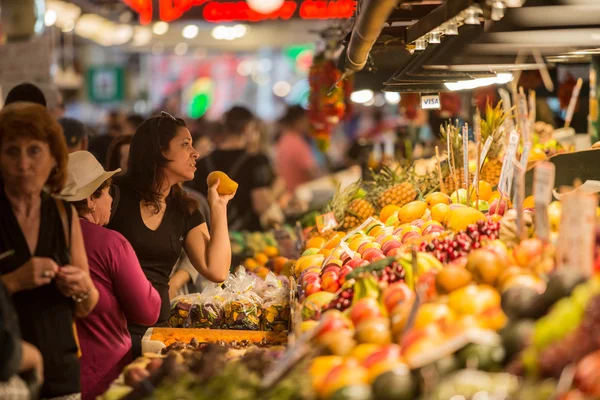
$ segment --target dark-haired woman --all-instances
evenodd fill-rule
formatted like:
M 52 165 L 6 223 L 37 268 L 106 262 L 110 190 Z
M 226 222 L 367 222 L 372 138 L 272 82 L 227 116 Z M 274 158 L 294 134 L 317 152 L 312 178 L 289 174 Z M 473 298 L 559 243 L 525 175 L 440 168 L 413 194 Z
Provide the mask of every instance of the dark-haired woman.
M 193 146 L 191 134 L 183 121 L 163 112 L 160 117 L 149 118 L 138 127 L 131 144 L 128 173 L 119 184 L 120 200 L 115 213 L 108 227 L 119 232 L 131 242 L 146 276 L 161 296 L 161 309 L 157 325 L 164 325 L 168 319 L 169 309 L 169 276 L 183 248 L 195 269 L 206 278 L 214 282 L 222 282 L 227 278 L 231 259 L 231 251 L 227 226 L 227 204 L 234 196 L 222 196 L 217 193 L 218 182 L 210 188 L 208 195 L 211 215 L 211 235 L 198 208 L 198 204 L 183 191 L 181 184 L 194 178 L 198 154 Z M 129 329 L 132 336 L 133 357 L 141 355 L 141 338 L 148 327 L 129 323 Z

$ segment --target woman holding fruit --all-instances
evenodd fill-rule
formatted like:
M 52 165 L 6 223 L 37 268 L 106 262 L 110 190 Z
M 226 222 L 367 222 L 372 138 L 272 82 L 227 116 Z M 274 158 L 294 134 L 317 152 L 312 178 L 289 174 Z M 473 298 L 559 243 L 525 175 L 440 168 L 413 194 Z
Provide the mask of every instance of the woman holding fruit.
M 236 194 L 220 195 L 217 191 L 219 180 L 209 188 L 208 197 L 211 216 L 211 234 L 209 234 L 204 218 L 198 209 L 198 203 L 186 194 L 181 187 L 182 183 L 194 179 L 198 152 L 194 149 L 191 135 L 184 121 L 162 111 L 161 116 L 148 119 L 138 127 L 131 144 L 128 173 L 119 184 L 120 200 L 115 213 L 108 227 L 119 232 L 131 242 L 146 276 L 160 295 L 162 304 L 157 326 L 166 324 L 169 313 L 169 278 L 176 262 L 184 249 L 191 263 L 200 274 L 214 282 L 223 282 L 228 276 L 231 258 L 231 252 L 227 222 L 227 204 Z M 141 354 L 141 338 L 148 327 L 130 323 L 129 328 L 132 338 L 132 350 L 134 358 Z

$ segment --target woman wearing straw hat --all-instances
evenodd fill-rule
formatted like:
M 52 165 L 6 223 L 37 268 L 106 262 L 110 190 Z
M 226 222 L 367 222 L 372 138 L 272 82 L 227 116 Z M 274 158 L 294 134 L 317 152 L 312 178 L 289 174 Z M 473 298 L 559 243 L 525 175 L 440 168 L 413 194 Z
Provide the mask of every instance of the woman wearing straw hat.
M 105 392 L 126 365 L 131 362 L 131 340 L 127 327 L 127 322 L 150 325 L 155 323 L 159 314 L 161 301 L 157 292 L 146 278 L 130 243 L 120 233 L 102 227 L 108 223 L 111 213 L 112 198 L 109 191 L 112 176 L 121 170 L 107 172 L 91 153 L 86 151 L 78 151 L 69 155 L 67 183 L 60 194 L 61 198 L 72 203 L 79 215 L 92 279 L 100 294 L 99 302 L 93 312 L 85 319 L 76 321 L 82 351 L 81 368 L 82 400 L 93 399 Z

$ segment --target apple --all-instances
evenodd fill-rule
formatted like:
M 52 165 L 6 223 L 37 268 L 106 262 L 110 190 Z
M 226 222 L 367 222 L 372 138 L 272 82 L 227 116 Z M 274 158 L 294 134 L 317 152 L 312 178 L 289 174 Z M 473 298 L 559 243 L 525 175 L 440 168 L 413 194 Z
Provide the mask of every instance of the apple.
M 530 267 L 541 260 L 543 253 L 543 245 L 542 241 L 536 238 L 524 240 L 518 245 L 513 249 L 513 254 L 516 261 L 521 267 Z
M 353 271 L 353 269 L 349 266 L 345 266 L 340 270 L 339 275 L 339 283 L 342 284 L 346 281 L 346 277 L 349 273 Z
M 413 231 L 411 231 L 402 235 L 401 240 L 402 243 L 407 243 L 407 241 L 411 238 L 418 238 L 422 235 L 421 234 Z
M 506 266 L 510 264 L 509 252 L 508 248 L 504 242 L 498 239 L 497 239 L 485 245 L 485 249 L 489 250 L 495 253 L 499 258 L 504 266 Z
M 454 268 L 454 267 L 461 268 L 466 268 L 467 260 L 469 259 L 465 256 L 462 256 L 452 261 L 447 264 L 447 267 Z
M 331 271 L 329 271 L 324 273 L 321 279 L 321 286 L 323 290 L 328 292 L 333 293 L 337 292 L 340 288 L 339 277 L 338 273 Z
M 322 314 L 320 319 L 320 323 L 317 329 L 317 336 L 321 336 L 327 333 L 332 332 L 338 332 L 350 330 L 352 329 L 352 325 L 350 320 L 346 317 L 345 317 L 343 313 L 338 310 L 328 310 Z
M 357 252 L 362 255 L 367 249 L 375 248 L 378 249 L 380 248 L 380 244 L 373 242 L 367 242 L 362 244 L 358 247 Z
M 467 204 L 468 194 L 466 189 L 462 188 L 460 188 L 450 195 L 453 204 L 461 204 L 465 205 Z
M 413 226 L 415 226 L 421 229 L 426 222 L 425 220 L 421 219 L 417 219 L 411 222 L 412 227 Z
M 383 292 L 382 301 L 388 313 L 391 313 L 394 308 L 399 304 L 408 300 L 412 300 L 414 296 L 414 292 L 403 282 L 398 282 L 388 286 Z
M 505 200 L 501 202 L 500 199 L 496 199 L 490 204 L 488 213 L 491 215 L 494 214 L 504 215 L 506 212 L 508 208 L 508 204 L 506 200 Z
M 353 269 L 369 264 L 368 262 L 360 258 L 355 258 L 357 259 L 353 259 L 346 263 L 344 266 L 348 266 L 352 268 Z
M 340 259 L 342 262 L 342 266 L 344 265 L 353 259 L 352 257 L 345 252 L 341 255 Z
M 316 280 L 307 284 L 305 288 L 305 296 L 308 296 L 322 291 L 321 283 L 320 280 Z
M 393 241 L 389 241 L 384 244 L 381 249 L 385 255 L 388 255 L 390 251 L 390 250 L 401 247 L 402 245 L 399 241 L 395 240 Z
M 362 321 L 374 318 L 382 317 L 382 312 L 378 302 L 375 298 L 367 297 L 356 302 L 352 307 L 350 314 L 350 319 L 356 328 Z
M 320 282 L 320 278 L 319 275 L 315 274 L 311 274 L 303 277 L 301 281 L 303 281 L 301 283 L 303 287 L 306 287 L 307 284 L 318 281 Z
M 364 260 L 369 262 L 370 263 L 374 262 L 376 258 L 379 259 L 385 258 L 384 253 L 379 249 L 369 249 L 364 253 L 363 258 Z
M 423 229 L 423 236 L 432 234 L 438 232 L 443 232 L 444 230 L 444 228 L 442 226 L 433 224 L 428 226 Z
M 341 269 L 341 267 L 336 264 L 330 263 L 332 264 L 328 264 L 322 271 L 322 273 L 329 272 L 327 271 L 332 271 L 339 274 L 339 272 Z

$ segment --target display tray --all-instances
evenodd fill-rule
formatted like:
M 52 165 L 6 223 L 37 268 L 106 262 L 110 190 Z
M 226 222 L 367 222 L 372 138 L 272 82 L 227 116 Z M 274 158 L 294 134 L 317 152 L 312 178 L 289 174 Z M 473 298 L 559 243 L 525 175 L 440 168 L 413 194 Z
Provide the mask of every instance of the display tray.
M 282 333 L 265 331 L 225 330 L 214 329 L 153 327 L 147 330 L 142 340 L 142 353 L 158 353 L 165 347 L 174 342 L 179 341 L 187 343 L 193 338 L 202 343 L 224 342 L 228 343 L 237 342 L 248 342 L 256 344 L 283 345 L 287 343 L 287 333 Z

